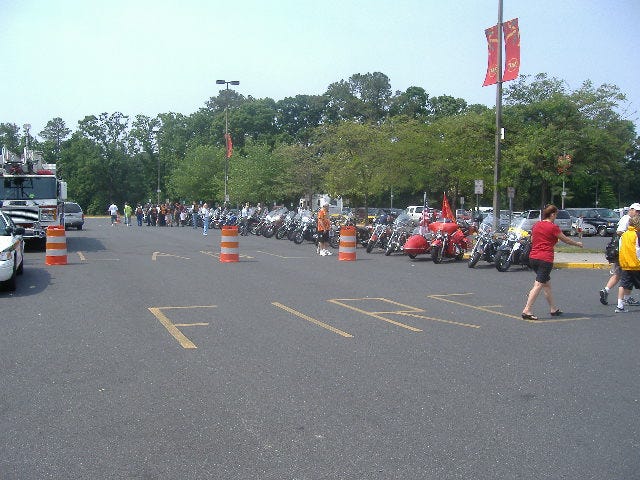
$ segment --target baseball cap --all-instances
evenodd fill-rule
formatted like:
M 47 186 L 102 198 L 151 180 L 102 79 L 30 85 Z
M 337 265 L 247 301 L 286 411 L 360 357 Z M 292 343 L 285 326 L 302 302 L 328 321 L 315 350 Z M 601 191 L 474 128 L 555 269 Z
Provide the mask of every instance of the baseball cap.
M 633 209 L 637 211 L 640 211 L 640 203 L 634 203 L 630 205 L 629 209 Z

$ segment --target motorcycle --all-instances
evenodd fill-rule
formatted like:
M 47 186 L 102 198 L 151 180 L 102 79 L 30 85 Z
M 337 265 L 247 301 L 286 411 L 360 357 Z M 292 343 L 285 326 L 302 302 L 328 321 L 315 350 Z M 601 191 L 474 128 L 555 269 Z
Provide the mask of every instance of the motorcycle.
M 390 223 L 394 221 L 389 218 L 390 216 L 386 214 L 379 215 L 374 221 L 374 226 L 369 239 L 367 242 L 366 251 L 367 253 L 371 253 L 376 246 L 386 251 L 387 244 L 391 233 Z
M 262 235 L 266 238 L 271 238 L 282 224 L 284 221 L 285 216 L 288 212 L 288 208 L 283 207 L 272 211 L 267 214 L 265 218 L 265 222 L 262 231 Z
M 305 240 L 312 241 L 316 242 L 317 221 L 314 215 L 309 211 L 302 211 L 301 214 L 301 219 L 300 224 L 298 228 L 295 233 L 293 240 L 295 244 L 301 244 Z
M 429 224 L 429 229 L 434 232 L 434 238 L 431 244 L 431 253 L 432 261 L 436 264 L 441 263 L 445 257 L 457 260 L 462 260 L 469 247 L 469 240 L 467 236 L 469 229 L 468 225 L 455 223 L 447 219 L 440 219 L 440 221 L 433 222 Z
M 481 259 L 489 263 L 494 263 L 496 254 L 499 246 L 502 242 L 502 236 L 493 233 L 493 229 L 491 223 L 484 222 L 480 224 L 476 241 L 471 251 L 468 263 L 468 268 L 473 268 Z
M 499 246 L 494 259 L 497 271 L 505 272 L 509 269 L 511 265 L 519 265 L 528 267 L 529 261 L 529 255 L 531 248 L 531 238 L 529 234 L 525 229 L 521 228 L 523 219 L 519 219 L 510 226 L 502 242 Z
M 283 239 L 291 231 L 295 230 L 295 221 L 296 211 L 289 211 L 284 218 L 282 224 L 278 228 L 275 233 L 275 238 L 279 240 Z
M 407 214 L 401 214 L 394 221 L 391 234 L 389 238 L 385 252 L 385 256 L 389 256 L 392 252 L 401 251 L 415 224 L 412 218 Z

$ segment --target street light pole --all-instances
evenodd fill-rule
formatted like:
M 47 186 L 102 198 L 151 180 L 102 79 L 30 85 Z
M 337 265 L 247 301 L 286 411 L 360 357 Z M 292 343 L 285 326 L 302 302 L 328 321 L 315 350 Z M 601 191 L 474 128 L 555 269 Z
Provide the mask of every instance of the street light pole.
M 152 130 L 153 134 L 154 133 L 158 150 L 157 155 L 157 205 L 160 205 L 160 195 L 161 191 L 160 186 L 160 161 L 159 140 L 159 129 Z
M 224 182 L 224 201 L 227 202 L 229 201 L 228 190 L 228 169 L 229 157 L 227 152 L 225 152 L 225 159 Z M 225 145 L 227 145 L 228 139 L 228 112 L 229 100 L 227 95 L 225 110 Z M 231 81 L 221 80 L 216 80 L 216 84 L 226 84 L 226 90 L 229 91 L 229 84 L 234 85 L 238 85 L 241 83 L 236 80 Z

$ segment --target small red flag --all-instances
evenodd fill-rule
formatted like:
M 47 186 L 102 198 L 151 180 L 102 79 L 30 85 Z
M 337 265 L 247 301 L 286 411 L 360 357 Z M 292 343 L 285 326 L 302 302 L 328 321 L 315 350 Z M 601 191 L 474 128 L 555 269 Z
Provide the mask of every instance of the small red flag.
M 229 158 L 232 156 L 233 150 L 233 145 L 231 135 L 228 133 L 225 134 L 226 148 L 226 157 Z
M 485 30 L 488 47 L 488 65 L 485 80 L 482 86 L 489 86 L 497 83 L 498 79 L 498 26 L 496 25 Z
M 516 18 L 503 23 L 505 50 L 505 61 L 503 77 L 503 82 L 513 80 L 518 77 L 520 64 L 520 37 L 518 23 L 518 19 Z
M 455 223 L 456 222 L 456 218 L 452 211 L 448 201 L 445 193 L 443 193 L 442 212 L 442 216 L 443 218 L 447 218 L 451 220 Z

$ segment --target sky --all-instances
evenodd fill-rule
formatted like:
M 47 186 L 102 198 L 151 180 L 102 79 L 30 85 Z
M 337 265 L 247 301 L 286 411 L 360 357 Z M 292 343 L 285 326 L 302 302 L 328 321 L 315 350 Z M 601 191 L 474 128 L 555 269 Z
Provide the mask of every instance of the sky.
M 329 85 L 359 73 L 381 72 L 389 77 L 393 93 L 418 85 L 431 96 L 448 95 L 493 107 L 496 101 L 496 86 L 482 87 L 487 67 L 486 29 L 498 22 L 498 0 L 145 0 L 0 0 L 0 72 L 0 123 L 31 124 L 31 135 L 37 135 L 51 118 L 61 117 L 72 131 L 85 116 L 119 112 L 131 117 L 171 112 L 191 115 L 221 90 L 216 79 L 241 81 L 235 88 L 241 95 L 279 100 L 301 94 L 322 95 Z M 503 0 L 503 21 L 518 17 L 521 37 L 521 73 L 532 76 L 542 72 L 564 81 L 571 92 L 589 80 L 595 85 L 616 84 L 628 99 L 620 113 L 640 127 L 640 0 Z

